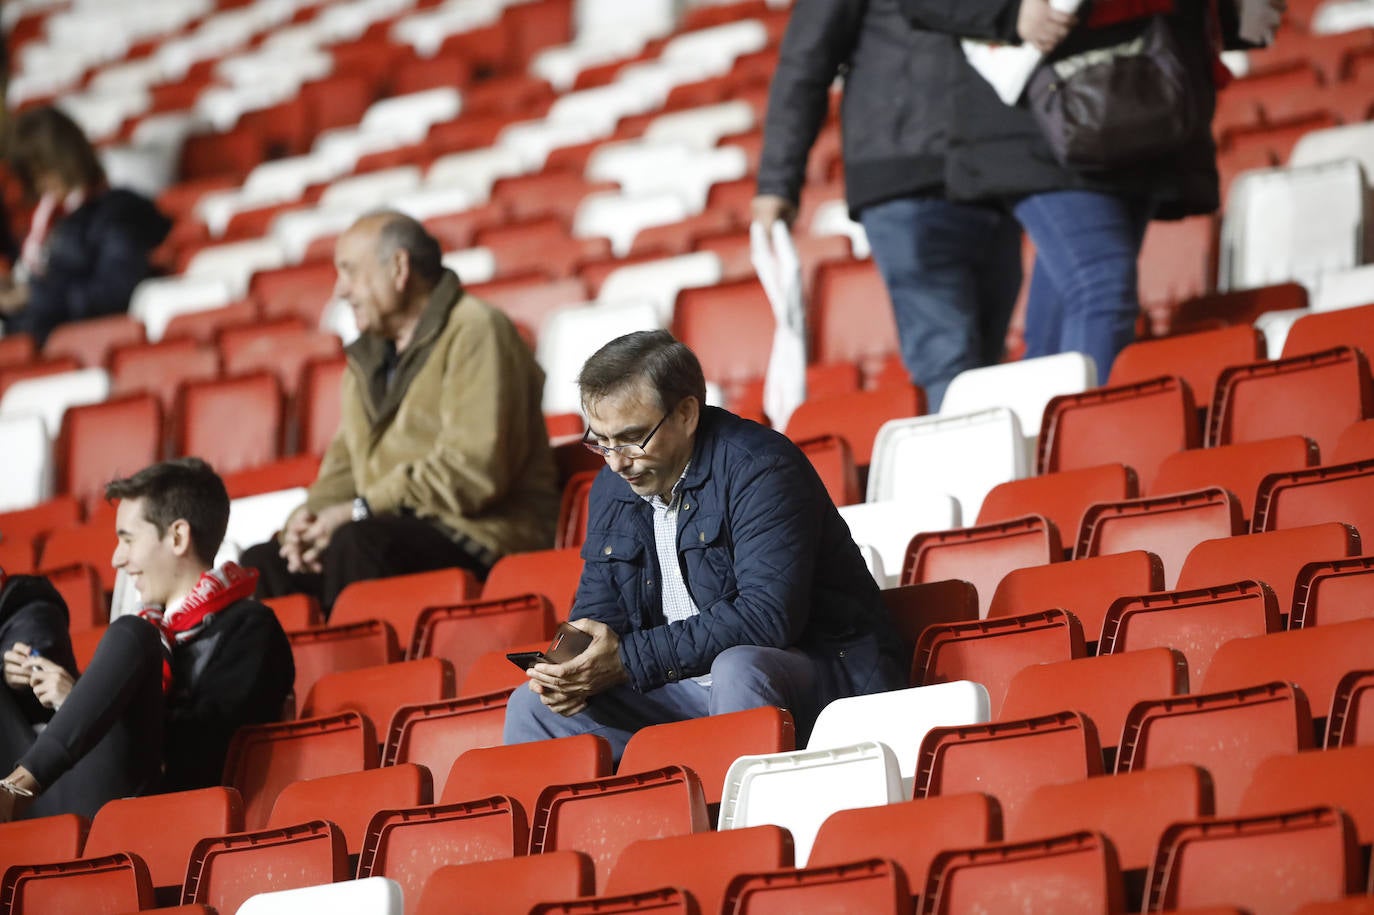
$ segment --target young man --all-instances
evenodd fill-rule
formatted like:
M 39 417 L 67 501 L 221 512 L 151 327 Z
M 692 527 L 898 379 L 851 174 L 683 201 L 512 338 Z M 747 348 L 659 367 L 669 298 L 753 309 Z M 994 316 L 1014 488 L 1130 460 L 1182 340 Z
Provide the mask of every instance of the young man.
M 552 546 L 559 499 L 555 469 L 541 407 L 544 374 L 508 317 L 465 291 L 457 275 L 442 266 L 439 243 L 415 220 L 394 211 L 363 215 L 336 243 L 337 295 L 352 307 L 361 336 L 347 348 L 348 366 L 341 390 L 341 423 L 304 502 L 286 519 L 280 539 L 245 550 L 242 562 L 261 571 L 261 596 L 313 592 L 328 613 L 340 591 L 354 581 L 461 566 L 483 577 L 500 555 Z
M 55 711 L 44 729 L 0 745 L 1 763 L 15 766 L 0 783 L 0 821 L 11 819 L 17 808 L 29 817 L 71 812 L 90 817 L 110 798 L 217 785 L 229 742 L 239 726 L 278 720 L 295 676 L 290 646 L 271 609 L 251 599 L 257 575 L 231 562 L 217 568 L 212 564 L 228 523 L 229 501 L 222 481 L 203 460 L 187 458 L 156 464 L 106 486 L 106 498 L 118 501 L 113 565 L 128 574 L 143 598 L 142 610 L 115 620 L 101 641 L 87 670 L 78 677 L 21 641 L 4 648 L 5 681 L 12 689 L 0 691 L 0 704 L 14 701 L 14 686 L 27 676 L 35 699 Z
M 631 733 L 648 725 L 768 705 L 787 707 L 795 717 L 799 742 L 804 742 L 820 709 L 834 699 L 904 686 L 901 650 L 875 585 L 843 520 L 805 455 L 783 435 L 705 404 L 704 377 L 696 355 L 664 331 L 631 333 L 607 344 L 587 361 L 578 378 L 589 427 L 584 443 L 607 461 L 593 486 L 582 576 L 572 612 L 573 624 L 594 637 L 582 654 L 561 664 L 536 663 L 530 670 L 530 688 L 513 693 L 506 716 L 505 741 L 515 743 L 583 733 L 602 734 L 618 760 Z

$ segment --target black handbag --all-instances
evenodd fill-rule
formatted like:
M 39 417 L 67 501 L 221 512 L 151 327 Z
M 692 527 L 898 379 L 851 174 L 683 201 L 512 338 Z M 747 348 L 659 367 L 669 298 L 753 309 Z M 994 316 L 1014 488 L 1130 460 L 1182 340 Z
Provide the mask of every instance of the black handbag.
M 1136 164 L 1177 150 L 1194 135 L 1195 105 L 1191 96 L 1188 70 L 1168 23 L 1160 16 L 1153 16 L 1135 37 L 1111 46 L 1096 48 L 1042 63 L 1033 74 L 1027 90 L 1027 102 L 1059 162 L 1069 168 L 1087 171 L 1112 169 Z

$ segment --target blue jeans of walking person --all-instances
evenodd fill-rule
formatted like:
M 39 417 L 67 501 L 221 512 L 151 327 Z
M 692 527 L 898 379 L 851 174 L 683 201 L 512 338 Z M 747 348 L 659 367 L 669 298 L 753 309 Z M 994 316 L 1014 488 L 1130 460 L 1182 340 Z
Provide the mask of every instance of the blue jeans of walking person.
M 859 215 L 893 305 L 903 363 L 914 382 L 925 388 L 930 412 L 937 412 L 949 382 L 963 370 L 999 363 L 1003 357 L 1005 336 L 1021 281 L 1020 226 L 1000 209 L 949 201 L 939 197 L 901 197 L 863 208 Z
M 1021 200 L 1013 210 L 1036 246 L 1037 255 L 1027 302 L 1025 324 L 1026 358 L 1075 351 L 1090 355 L 1096 364 L 1098 381 L 1104 384 L 1118 352 L 1134 339 L 1139 310 L 1137 261 L 1153 207 L 1150 201 L 1091 191 L 1069 190 L 1035 194 Z

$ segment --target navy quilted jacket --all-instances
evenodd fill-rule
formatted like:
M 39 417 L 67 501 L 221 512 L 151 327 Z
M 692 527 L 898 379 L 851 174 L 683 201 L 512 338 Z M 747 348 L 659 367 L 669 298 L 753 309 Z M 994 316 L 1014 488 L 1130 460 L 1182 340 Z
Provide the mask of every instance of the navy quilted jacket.
M 581 551 L 585 562 L 572 617 L 602 620 L 621 636 L 621 658 L 635 688 L 641 691 L 707 672 L 718 653 L 738 645 L 799 647 L 818 661 L 819 699 L 867 693 L 903 686 L 899 642 L 889 622 L 878 591 L 845 524 L 805 455 L 781 434 L 717 408 L 704 407 L 684 485 L 678 526 L 678 555 L 683 577 L 701 614 L 669 626 L 663 615 L 651 506 L 633 492 L 623 479 L 605 467 L 593 484 L 587 538 Z

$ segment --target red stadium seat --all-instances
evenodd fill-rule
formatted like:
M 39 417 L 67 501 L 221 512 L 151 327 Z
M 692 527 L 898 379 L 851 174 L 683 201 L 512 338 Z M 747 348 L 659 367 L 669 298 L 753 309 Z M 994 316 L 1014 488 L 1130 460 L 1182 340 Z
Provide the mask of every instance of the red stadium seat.
M 188 859 L 195 844 L 204 837 L 239 832 L 244 828 L 242 799 L 234 788 L 211 787 L 202 789 L 111 800 L 103 804 L 92 821 L 84 852 L 89 857 L 126 852 L 136 853 L 147 865 L 152 883 L 160 899 L 172 899 L 178 897 L 185 878 Z
M 1012 570 L 1003 578 L 993 595 L 988 614 L 989 618 L 1057 608 L 1072 612 L 1078 618 L 1090 647 L 1094 647 L 1112 602 L 1123 595 L 1136 595 L 1163 590 L 1164 574 L 1162 564 L 1156 555 L 1143 551 L 1131 551 L 1108 556 L 1095 557 Z
M 480 586 L 470 570 L 455 567 L 424 572 L 353 582 L 341 591 L 331 611 L 330 622 L 335 626 L 375 619 L 387 621 L 394 629 L 404 652 L 410 648 L 418 619 L 425 608 L 454 604 L 475 599 Z
M 902 584 L 914 584 L 950 579 L 962 579 L 972 582 L 977 588 L 981 613 L 986 614 L 998 585 L 1006 574 L 1016 569 L 1053 563 L 1062 560 L 1063 550 L 1058 532 L 1053 524 L 1042 516 L 1031 515 L 1009 521 L 954 530 L 916 533 L 908 546 L 901 577 Z
M 445 782 L 445 793 L 439 800 L 445 804 L 467 801 L 495 795 L 508 797 L 518 804 L 528 817 L 532 816 L 541 793 L 550 785 L 567 784 L 607 777 L 613 773 L 609 743 L 599 735 L 584 734 L 570 737 L 503 746 L 477 747 L 463 751 L 453 762 Z
M 1135 469 L 1143 492 L 1151 492 L 1159 464 L 1170 454 L 1200 445 L 1194 398 L 1187 384 L 1172 376 L 1122 386 L 1097 388 L 1086 392 L 1055 397 L 1046 406 L 1040 435 L 1037 467 L 1040 474 L 1118 462 Z
M 363 849 L 358 862 L 358 878 L 386 876 L 401 885 L 408 911 L 417 912 L 422 891 L 432 875 L 442 867 L 513 858 L 524 854 L 528 846 L 528 826 L 525 814 L 511 798 L 496 796 L 465 803 L 432 805 L 380 810 L 369 823 Z
M 1230 367 L 1220 375 L 1208 417 L 1208 445 L 1233 444 L 1289 434 L 1303 434 L 1314 440 L 1323 454 L 1334 449 L 1341 432 L 1354 422 L 1374 416 L 1374 390 L 1367 359 L 1360 351 L 1344 347 L 1279 360 Z
M 1185 822 L 1173 825 L 1163 835 L 1150 877 L 1146 912 L 1157 912 L 1222 904 L 1234 905 L 1252 912 L 1296 912 L 1304 903 L 1330 901 L 1360 891 L 1360 861 L 1355 831 L 1348 815 L 1331 807 L 1316 807 L 1297 811 Z
M 324 717 L 273 724 L 241 727 L 235 734 L 226 756 L 223 783 L 238 790 L 244 801 L 244 822 L 248 829 L 260 829 L 267 821 L 273 804 L 283 788 L 299 780 L 375 768 L 378 761 L 375 732 L 370 720 L 356 712 L 348 711 Z
M 65 411 L 56 449 L 58 479 L 57 491 L 71 493 L 89 507 L 103 500 L 104 485 L 112 479 L 128 476 L 159 459 L 163 452 L 164 437 L 161 404 L 151 394 L 134 394 L 91 404 L 71 406 Z
M 202 457 L 221 473 L 245 469 L 274 461 L 281 456 L 285 412 L 280 385 L 274 374 L 266 371 L 222 380 L 192 381 L 183 384 L 179 396 L 179 421 L 176 436 L 177 454 L 193 454 Z
M 1275 682 L 1219 692 L 1201 692 L 1211 686 L 1204 683 L 1195 695 L 1144 701 L 1134 707 L 1127 719 L 1117 762 L 1117 772 L 1128 772 L 1186 763 L 1200 766 L 1211 775 L 1217 814 L 1233 815 L 1257 766 L 1270 756 L 1301 751 L 1313 746 L 1312 720 L 1306 695 L 1292 684 Z
M 371 820 L 381 810 L 412 807 L 433 802 L 431 779 L 428 770 L 413 764 L 398 764 L 390 766 L 324 776 L 297 781 L 285 786 L 273 804 L 266 828 L 278 828 L 312 820 L 328 819 L 342 830 L 349 855 L 361 854 Z
M 1281 619 L 1273 590 L 1264 583 L 1252 580 L 1202 589 L 1173 591 L 1122 597 L 1111 606 L 1104 623 L 1098 651 L 1103 655 L 1138 651 L 1154 647 L 1174 648 L 1182 653 L 1188 665 L 1188 682 L 1195 690 L 1201 686 L 1216 651 L 1229 640 L 1281 631 Z
M 120 853 L 101 857 L 46 864 L 15 865 L 7 869 L 0 880 L 0 903 L 8 915 L 43 915 L 47 913 L 78 912 L 103 915 L 151 908 L 155 903 L 153 889 L 146 866 L 136 854 Z
M 433 777 L 435 797 L 448 798 L 447 777 L 454 761 L 464 752 L 474 748 L 501 745 L 507 700 L 510 693 L 509 689 L 482 695 L 402 706 L 392 718 L 381 759 L 386 766 L 409 761 L 429 768 Z
M 1021 910 L 1028 911 L 1070 911 L 1091 915 L 1111 915 L 1125 910 L 1120 868 L 1113 844 L 1099 833 L 1079 832 L 1021 842 L 996 843 L 981 847 L 945 851 L 935 857 L 923 893 L 923 911 L 930 915 L 955 915 L 968 912 Z
M 1063 537 L 1076 538 L 1085 511 L 1096 502 L 1115 502 L 1136 498 L 1139 494 L 1139 485 L 1135 473 L 1130 467 L 1117 463 L 1044 474 L 997 484 L 988 493 L 981 506 L 976 523 L 980 525 L 1017 518 L 1029 514 L 1043 515 L 1053 521 Z
M 1256 497 L 1260 483 L 1265 476 L 1271 473 L 1313 466 L 1319 462 L 1318 449 L 1312 440 L 1300 435 L 1291 435 L 1238 444 L 1186 450 L 1168 456 L 1161 462 L 1151 495 L 1163 495 L 1220 486 L 1232 493 L 1239 502 L 1243 518 L 1247 524 L 1254 514 Z
M 1079 558 L 1107 555 L 1135 550 L 1146 550 L 1159 557 L 1162 563 L 1165 586 L 1173 587 L 1191 550 L 1203 541 L 1243 534 L 1246 530 L 1239 502 L 1228 490 L 1213 487 L 1195 491 L 1094 505 L 1085 512 L 1074 555 Z
M 1374 556 L 1362 556 L 1345 559 L 1334 559 L 1309 563 L 1300 570 L 1295 586 L 1292 612 L 1289 621 L 1289 627 L 1294 629 L 1334 622 L 1341 622 L 1374 616 Z
M 190 856 L 182 899 L 183 904 L 205 904 L 221 912 L 235 912 L 244 901 L 256 894 L 341 881 L 350 877 L 347 852 L 343 836 L 338 827 L 328 821 L 313 821 L 298 825 L 206 838 L 197 843 Z
M 550 787 L 541 794 L 531 821 L 531 855 L 566 849 L 583 851 L 593 858 L 597 887 L 603 886 L 621 850 L 635 840 L 708 831 L 710 827 L 701 782 L 691 770 L 675 765 L 656 770 Z
M 44 345 L 43 353 L 46 358 L 73 357 L 84 367 L 105 367 L 111 352 L 115 347 L 145 343 L 146 335 L 143 323 L 125 314 L 116 314 L 60 324 L 52 331 Z
M 988 688 L 991 714 L 994 720 L 1000 715 L 1008 684 L 1017 671 L 1027 666 L 1084 657 L 1086 650 L 1081 626 L 1072 614 L 1059 609 L 972 622 L 937 624 L 926 627 L 917 643 L 910 681 L 916 686 L 970 679 Z

